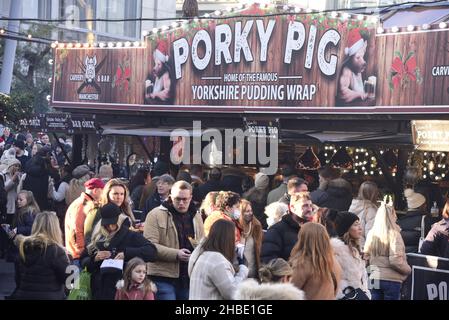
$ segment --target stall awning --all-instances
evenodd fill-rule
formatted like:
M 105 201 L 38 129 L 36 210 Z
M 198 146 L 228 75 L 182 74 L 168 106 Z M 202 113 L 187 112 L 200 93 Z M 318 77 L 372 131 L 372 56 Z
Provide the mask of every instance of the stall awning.
M 297 140 L 308 141 L 312 143 L 371 143 L 376 144 L 381 143 L 390 144 L 413 145 L 411 133 L 377 132 L 348 132 L 338 131 L 304 130 L 284 129 L 280 128 L 280 138 L 283 140 Z M 192 128 L 180 128 L 168 127 L 150 128 L 127 124 L 129 125 L 106 125 L 102 126 L 102 135 L 117 135 L 140 136 L 149 136 L 170 137 L 173 131 L 178 130 L 176 134 L 178 136 L 195 137 L 200 135 L 192 130 Z M 208 131 L 203 129 L 203 134 Z M 225 128 L 216 128 L 222 130 Z

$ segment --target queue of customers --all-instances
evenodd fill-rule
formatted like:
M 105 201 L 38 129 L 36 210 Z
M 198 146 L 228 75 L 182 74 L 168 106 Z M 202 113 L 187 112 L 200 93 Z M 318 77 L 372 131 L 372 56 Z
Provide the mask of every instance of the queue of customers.
M 89 167 L 81 165 L 70 173 L 72 177 L 63 188 L 65 208 L 62 213 L 42 210 L 31 191 L 24 186 L 9 194 L 11 185 L 19 184 L 12 169 L 16 164 L 11 161 L 7 175 L 8 197 L 16 197 L 12 222 L 0 231 L 0 235 L 6 242 L 9 259 L 15 263 L 16 289 L 10 299 L 64 299 L 69 292 L 66 282 L 71 266 L 89 273 L 92 298 L 100 300 L 126 299 L 159 300 L 218 299 L 274 299 L 323 300 L 346 299 L 355 292 L 364 299 L 399 299 L 402 283 L 412 271 L 406 261 L 406 253 L 416 249 L 426 254 L 448 255 L 447 235 L 449 204 L 444 207 L 441 221 L 430 220 L 425 212 L 426 198 L 411 188 L 404 193 L 411 212 L 399 219 L 391 203 L 385 200 L 379 204 L 380 193 L 374 181 L 366 181 L 361 184 L 357 195 L 353 200 L 351 188 L 335 168 L 325 167 L 319 171 L 320 183 L 316 190 L 309 192 L 309 182 L 284 169 L 284 179 L 279 187 L 269 191 L 269 177 L 263 173 L 256 174 L 254 186 L 245 191 L 224 190 L 222 171 L 214 167 L 210 180 L 193 179 L 187 171 L 173 178 L 164 164 L 156 166 L 152 176 L 147 169 L 138 169 L 129 184 L 111 177 L 93 177 Z M 426 217 L 427 237 L 420 249 L 413 229 L 418 221 L 420 226 Z M 49 181 L 51 197 L 58 193 L 62 183 L 56 187 Z M 232 170 L 224 181 L 239 177 Z

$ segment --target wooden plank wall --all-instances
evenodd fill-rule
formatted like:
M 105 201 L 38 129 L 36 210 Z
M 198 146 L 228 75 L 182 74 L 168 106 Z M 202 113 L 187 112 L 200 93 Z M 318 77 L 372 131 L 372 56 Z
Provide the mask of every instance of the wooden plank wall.
M 377 56 L 379 60 L 378 66 L 381 77 L 378 81 L 378 86 L 377 91 L 379 98 L 377 102 L 377 106 L 397 106 L 399 109 L 401 106 L 428 105 L 449 105 L 449 81 L 448 76 L 433 77 L 431 69 L 435 66 L 442 66 L 449 65 L 449 56 L 448 37 L 449 33 L 446 31 L 430 31 L 422 33 L 415 32 L 413 33 L 390 35 L 378 35 L 376 38 Z M 391 71 L 391 66 L 395 57 L 395 52 L 400 52 L 403 56 L 404 61 L 409 52 L 414 52 L 417 64 L 422 77 L 422 83 L 410 80 L 402 85 L 390 90 L 388 80 L 388 76 Z

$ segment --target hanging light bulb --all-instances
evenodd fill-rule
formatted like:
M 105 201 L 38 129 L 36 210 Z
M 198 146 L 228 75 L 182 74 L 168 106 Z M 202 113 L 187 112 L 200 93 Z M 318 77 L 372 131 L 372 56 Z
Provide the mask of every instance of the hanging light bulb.
M 320 159 L 316 156 L 311 147 L 309 147 L 300 157 L 298 160 L 297 165 L 297 169 L 308 170 L 316 170 L 321 167 Z
M 330 161 L 330 162 L 333 166 L 337 168 L 348 169 L 352 169 L 354 164 L 353 160 L 349 155 L 345 147 L 342 147 L 334 154 Z

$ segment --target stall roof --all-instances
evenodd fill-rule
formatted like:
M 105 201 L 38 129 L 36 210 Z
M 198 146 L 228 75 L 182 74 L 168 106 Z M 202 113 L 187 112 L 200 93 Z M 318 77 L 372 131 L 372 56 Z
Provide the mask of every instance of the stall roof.
M 351 132 L 337 131 L 281 129 L 281 140 L 295 140 L 308 141 L 312 143 L 358 143 L 365 144 L 369 143 L 376 144 L 390 144 L 413 145 L 411 133 L 398 133 L 386 131 L 378 132 Z M 102 135 L 117 135 L 140 136 L 151 136 L 170 137 L 172 132 L 181 128 L 167 127 L 151 128 L 133 125 L 105 125 L 101 127 L 103 128 Z M 177 136 L 201 136 L 190 128 L 188 129 L 182 129 Z M 208 130 L 203 130 L 202 133 L 208 132 Z M 224 128 L 216 128 L 220 130 L 224 130 Z

